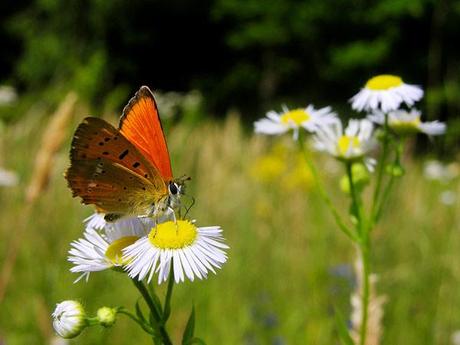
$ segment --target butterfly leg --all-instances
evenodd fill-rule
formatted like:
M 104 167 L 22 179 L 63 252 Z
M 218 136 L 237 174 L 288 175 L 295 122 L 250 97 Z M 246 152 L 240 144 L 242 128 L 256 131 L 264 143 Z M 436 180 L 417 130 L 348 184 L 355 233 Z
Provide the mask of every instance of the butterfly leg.
M 153 238 L 155 238 L 157 234 L 159 221 L 159 216 L 157 215 L 153 217 L 152 218 L 154 222 L 154 231 Z
M 178 232 L 178 225 L 176 216 L 175 211 L 172 207 L 168 206 L 167 210 L 172 214 L 172 217 L 176 227 L 176 236 Z
M 173 220 L 174 220 L 174 223 L 177 223 L 177 219 L 175 214 L 175 210 L 171 207 L 169 205 L 168 210 L 170 212 L 171 212 Z

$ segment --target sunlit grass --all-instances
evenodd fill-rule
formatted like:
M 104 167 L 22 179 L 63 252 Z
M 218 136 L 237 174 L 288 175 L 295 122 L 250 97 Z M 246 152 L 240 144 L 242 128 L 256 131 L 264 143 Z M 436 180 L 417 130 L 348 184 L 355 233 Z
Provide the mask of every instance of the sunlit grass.
M 280 339 L 289 344 L 337 344 L 334 320 L 334 306 L 347 310 L 353 282 L 351 267 L 355 254 L 347 239 L 338 230 L 312 187 L 289 188 L 283 179 L 262 183 L 254 175 L 253 165 L 262 156 L 270 152 L 270 140 L 244 132 L 237 118 L 230 117 L 222 122 L 206 122 L 192 128 L 180 124 L 171 128 L 167 134 L 175 175 L 187 174 L 192 177 L 187 192 L 197 199 L 191 213 L 202 225 L 221 225 L 230 246 L 228 262 L 218 274 L 205 281 L 187 282 L 176 286 L 173 304 L 173 317 L 169 326 L 172 336 L 178 341 L 192 305 L 197 309 L 197 334 L 209 344 L 270 344 Z M 91 313 L 103 305 L 132 305 L 137 295 L 128 280 L 119 273 L 107 272 L 92 275 L 88 283 L 71 284 L 77 276 L 69 272 L 70 264 L 66 261 L 69 242 L 81 236 L 83 218 L 91 213 L 91 208 L 80 205 L 77 199 L 73 199 L 62 175 L 68 164 L 68 150 L 73 129 L 80 119 L 75 119 L 68 131 L 68 140 L 56 158 L 49 187 L 34 206 L 24 231 L 18 231 L 23 214 L 23 192 L 32 174 L 33 161 L 46 120 L 38 113 L 6 129 L 4 148 L 4 165 L 20 173 L 21 183 L 17 188 L 0 189 L 0 232 L 1 236 L 0 253 L 2 265 L 13 236 L 22 236 L 20 250 L 6 296 L 0 308 L 0 335 L 9 345 L 24 344 L 48 344 L 53 333 L 50 316 L 56 302 L 70 298 L 82 300 Z M 372 235 L 375 250 L 373 258 L 374 271 L 382 277 L 379 292 L 388 296 L 384 320 L 384 344 L 448 344 L 453 331 L 460 328 L 460 276 L 459 203 L 448 207 L 439 202 L 439 195 L 444 186 L 424 180 L 421 174 L 420 162 L 409 162 L 408 174 L 397 185 L 382 222 Z M 150 339 L 126 319 L 109 330 L 90 328 L 71 344 L 116 344 L 149 343 Z M 332 192 L 338 189 L 338 182 L 342 174 L 332 162 L 325 159 L 319 162 L 319 168 Z M 347 199 L 339 194 L 333 196 L 337 203 L 345 203 Z M 454 188 L 459 192 L 458 182 Z

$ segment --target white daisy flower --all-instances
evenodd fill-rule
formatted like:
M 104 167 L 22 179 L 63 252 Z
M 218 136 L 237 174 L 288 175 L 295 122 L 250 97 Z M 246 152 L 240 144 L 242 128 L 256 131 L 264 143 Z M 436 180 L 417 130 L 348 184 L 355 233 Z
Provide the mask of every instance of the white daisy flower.
M 6 170 L 0 167 L 0 186 L 5 186 L 10 187 L 18 185 L 19 179 L 16 173 L 12 171 Z
M 411 109 L 410 111 L 400 110 L 392 111 L 388 113 L 388 125 L 395 133 L 403 135 L 421 132 L 431 136 L 440 135 L 444 134 L 446 130 L 446 125 L 438 121 L 425 122 L 421 122 L 421 112 L 415 109 Z M 385 122 L 385 115 L 381 112 L 378 111 L 368 116 L 368 119 L 383 126 Z
M 75 282 L 80 281 L 84 276 L 88 280 L 91 272 L 102 271 L 110 268 L 123 266 L 126 262 L 122 258 L 122 250 L 147 234 L 154 224 L 149 218 L 126 218 L 113 223 L 107 223 L 102 233 L 97 231 L 93 228 L 87 227 L 84 233 L 84 237 L 72 242 L 68 260 L 75 265 L 69 271 L 76 273 L 82 273 Z
M 460 164 L 456 162 L 452 162 L 448 164 L 443 164 L 442 162 L 435 160 L 430 160 L 424 163 L 423 172 L 425 178 L 429 180 L 438 181 L 447 184 L 455 179 L 460 176 Z
M 419 86 L 406 84 L 403 81 L 401 77 L 392 75 L 378 75 L 368 80 L 364 88 L 363 88 L 354 96 L 350 100 L 352 103 L 352 108 L 357 111 L 381 109 L 385 114 L 386 112 L 398 109 L 403 102 L 409 106 L 413 106 L 414 102 L 420 100 L 423 96 L 423 91 Z
M 331 111 L 331 107 L 327 107 L 316 110 L 312 105 L 308 105 L 305 109 L 298 108 L 293 110 L 283 107 L 283 112 L 279 113 L 274 111 L 270 111 L 266 114 L 266 118 L 260 119 L 254 123 L 256 133 L 272 135 L 279 135 L 288 132 L 289 130 L 293 130 L 294 139 L 297 140 L 300 127 L 304 128 L 309 132 L 315 132 L 319 126 L 328 124 L 336 118 L 336 113 Z
M 455 204 L 457 197 L 456 193 L 454 191 L 450 190 L 447 190 L 442 192 L 439 198 L 442 204 L 443 203 L 445 205 L 450 206 Z
M 73 338 L 79 335 L 86 326 L 86 315 L 83 306 L 79 302 L 71 300 L 67 300 L 57 304 L 55 309 L 52 315 L 53 319 L 53 326 L 55 330 L 58 335 L 64 338 Z
M 167 281 L 172 263 L 174 278 L 176 283 L 184 281 L 186 277 L 192 281 L 197 277 L 201 279 L 206 278 L 209 271 L 215 273 L 214 268 L 219 268 L 227 261 L 227 256 L 224 250 L 229 247 L 223 243 L 222 230 L 219 226 L 205 227 L 196 227 L 192 222 L 185 220 L 178 220 L 176 223 L 169 221 L 152 228 L 149 234 L 123 250 L 124 255 L 123 260 L 129 262 L 125 267 L 130 277 L 142 280 L 147 277 L 149 283 L 155 273 L 158 273 L 158 284 Z
M 341 121 L 338 120 L 328 126 L 324 126 L 314 134 L 313 138 L 314 146 L 317 150 L 327 152 L 339 159 L 348 161 L 359 160 L 363 158 L 375 145 L 375 140 L 373 136 L 373 126 L 372 122 L 366 119 L 358 120 L 352 118 L 344 132 Z M 370 169 L 373 164 L 374 159 L 365 159 L 366 164 Z

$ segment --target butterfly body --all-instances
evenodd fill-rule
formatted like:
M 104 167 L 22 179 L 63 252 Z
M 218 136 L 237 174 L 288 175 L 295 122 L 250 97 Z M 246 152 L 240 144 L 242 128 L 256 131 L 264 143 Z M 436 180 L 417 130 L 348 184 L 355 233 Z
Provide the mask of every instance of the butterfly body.
M 102 119 L 91 117 L 85 118 L 75 132 L 71 146 L 70 157 L 71 164 L 66 173 L 66 178 L 74 196 L 81 197 L 82 203 L 96 206 L 97 210 L 105 214 L 107 220 L 114 220 L 126 215 L 150 216 L 159 217 L 168 209 L 174 210 L 180 207 L 180 196 L 183 192 L 183 186 L 185 179 L 173 179 L 169 156 L 155 101 L 152 92 L 146 87 L 142 87 L 125 107 L 118 129 Z

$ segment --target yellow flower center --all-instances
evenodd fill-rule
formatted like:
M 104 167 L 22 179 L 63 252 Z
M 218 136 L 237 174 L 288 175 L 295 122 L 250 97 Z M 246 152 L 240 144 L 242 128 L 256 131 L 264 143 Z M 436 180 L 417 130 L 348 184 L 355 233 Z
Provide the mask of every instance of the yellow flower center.
M 135 242 L 140 238 L 136 236 L 126 236 L 112 242 L 107 249 L 105 253 L 106 258 L 110 260 L 114 265 L 123 265 L 127 264 L 126 260 L 123 260 L 123 254 L 122 250 Z
M 195 241 L 197 234 L 197 230 L 196 226 L 189 221 L 183 220 L 179 220 L 175 223 L 171 221 L 159 224 L 152 229 L 149 235 L 149 242 L 158 248 L 165 249 L 178 249 L 183 248 L 190 245 Z
M 365 86 L 367 89 L 374 90 L 387 90 L 391 88 L 399 86 L 403 84 L 403 82 L 401 78 L 397 76 L 391 75 L 379 75 L 368 80 Z
M 359 139 L 355 136 L 350 136 L 344 135 L 339 138 L 338 143 L 338 148 L 340 155 L 345 156 L 350 148 L 358 148 L 360 147 L 360 143 Z
M 281 123 L 285 124 L 294 123 L 297 125 L 301 125 L 304 122 L 310 120 L 310 114 L 308 113 L 303 109 L 298 109 L 292 110 L 287 112 L 280 116 Z

